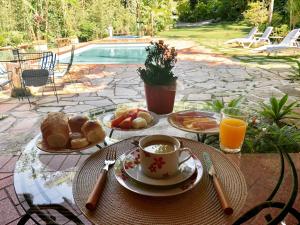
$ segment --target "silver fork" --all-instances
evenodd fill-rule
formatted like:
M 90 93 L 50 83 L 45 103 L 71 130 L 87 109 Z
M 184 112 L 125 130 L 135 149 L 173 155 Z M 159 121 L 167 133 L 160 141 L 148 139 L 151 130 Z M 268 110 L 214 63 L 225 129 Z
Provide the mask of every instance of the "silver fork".
M 92 191 L 89 196 L 85 206 L 86 206 L 86 208 L 90 210 L 94 210 L 96 208 L 99 198 L 104 187 L 107 176 L 108 171 L 111 166 L 115 163 L 116 159 L 116 151 L 114 150 L 108 150 L 107 152 L 105 162 L 104 160 L 105 165 L 101 170 L 96 183 Z

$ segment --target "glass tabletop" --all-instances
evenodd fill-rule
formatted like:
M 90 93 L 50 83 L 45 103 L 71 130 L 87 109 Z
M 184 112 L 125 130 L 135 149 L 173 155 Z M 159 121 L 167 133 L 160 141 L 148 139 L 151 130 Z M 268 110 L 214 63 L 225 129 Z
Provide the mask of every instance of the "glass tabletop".
M 24 209 L 28 213 L 28 218 L 32 218 L 37 223 L 45 224 L 44 220 L 56 224 L 91 224 L 80 211 L 75 204 L 72 193 L 72 181 L 79 167 L 92 153 L 103 150 L 96 146 L 86 150 L 69 154 L 55 153 L 47 153 L 40 150 L 35 146 L 40 137 L 40 133 L 26 145 L 22 154 L 16 164 L 14 175 L 14 184 L 18 199 Z M 247 202 L 242 212 L 246 211 L 261 201 L 264 201 L 272 191 L 278 179 L 280 171 L 280 157 L 276 154 L 230 154 L 225 156 L 234 162 L 239 166 L 245 177 L 248 188 L 248 195 Z M 161 115 L 157 124 L 151 128 L 139 131 L 114 131 L 112 136 L 106 138 L 106 145 L 131 137 L 153 134 L 163 134 L 188 138 L 188 139 L 197 140 L 197 135 L 177 129 L 169 125 L 166 115 Z M 175 104 L 174 111 L 178 111 L 190 109 L 203 110 L 205 105 L 201 103 L 179 102 Z M 86 113 L 101 119 L 106 113 L 112 113 L 119 105 L 113 105 L 103 108 L 94 109 Z M 145 107 L 144 103 L 135 103 L 125 104 L 135 107 Z M 108 136 L 112 130 L 105 127 Z M 299 154 L 294 157 L 299 161 Z M 106 147 L 103 143 L 101 147 Z

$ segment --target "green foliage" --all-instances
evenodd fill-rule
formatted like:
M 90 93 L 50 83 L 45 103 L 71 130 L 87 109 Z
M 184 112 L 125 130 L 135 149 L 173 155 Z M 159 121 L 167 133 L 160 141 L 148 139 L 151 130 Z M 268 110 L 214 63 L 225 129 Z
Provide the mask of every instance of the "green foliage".
M 94 37 L 94 24 L 88 21 L 84 21 L 80 24 L 79 29 L 79 35 L 78 37 L 80 41 L 84 41 L 83 42 L 92 40 Z
M 275 27 L 273 33 L 274 35 L 283 37 L 287 35 L 288 34 L 290 30 L 289 31 L 289 26 L 287 24 L 283 24 L 278 27 Z
M 190 6 L 189 1 L 185 1 L 187 0 L 183 1 L 180 1 L 177 6 L 177 12 L 179 16 L 179 20 L 183 22 L 193 21 L 195 19 L 190 18 L 192 15 L 190 8 Z
M 274 12 L 272 17 L 272 21 L 271 24 L 273 27 L 277 27 L 281 26 L 284 21 L 284 19 L 282 15 L 277 12 Z
M 0 32 L 0 46 L 16 46 L 20 44 L 26 40 L 25 34 L 21 32 L 16 31 L 12 31 L 10 32 Z
M 258 2 L 253 2 L 249 3 L 248 8 L 243 14 L 246 21 L 250 24 L 256 26 L 258 26 L 267 22 L 268 18 L 268 10 L 264 3 L 262 2 L 256 1 Z
M 291 28 L 295 28 L 297 24 L 300 24 L 300 1 L 298 0 L 288 0 L 287 5 L 287 7 L 289 11 L 290 26 Z
M 31 41 L 40 40 L 46 40 L 55 44 L 57 38 L 74 36 L 78 36 L 81 41 L 91 40 L 108 36 L 108 27 L 112 25 L 114 35 L 136 34 L 140 31 L 144 31 L 146 35 L 155 33 L 162 30 L 167 29 L 173 24 L 172 12 L 173 0 L 143 0 L 139 1 L 131 0 L 126 1 L 126 4 L 120 0 L 37 0 L 0 0 L 0 46 L 5 46 L 12 43 L 17 44 L 21 41 L 20 36 L 10 35 L 9 39 L 2 33 L 9 32 L 16 32 L 22 34 L 25 38 Z
M 291 103 L 287 105 L 288 96 L 287 94 L 280 99 L 279 100 L 274 97 L 271 97 L 269 100 L 269 104 L 261 103 L 261 107 L 262 109 L 260 112 L 261 115 L 265 118 L 271 123 L 275 123 L 280 126 L 282 125 L 282 120 L 286 118 L 291 115 L 292 111 L 295 107 L 297 103 L 296 101 Z
M 244 10 L 247 4 L 244 0 L 199 0 L 193 5 L 191 5 L 190 1 L 186 0 L 182 0 L 178 2 L 177 9 L 180 21 L 189 22 L 195 22 L 206 19 L 213 19 L 220 18 L 220 19 L 232 21 L 240 18 L 241 14 Z
M 298 129 L 292 126 L 287 126 L 280 127 L 275 124 L 270 125 L 264 124 L 257 125 L 252 123 L 248 125 L 245 139 L 242 151 L 245 152 L 266 153 L 264 152 L 276 152 L 278 148 L 286 152 L 300 152 L 300 133 Z
M 173 67 L 174 67 L 177 60 L 177 53 L 174 48 L 169 49 L 169 47 L 161 40 L 158 42 L 151 42 L 151 46 L 145 48 L 148 54 L 145 63 L 145 68 L 138 67 L 138 72 L 141 78 L 146 84 L 153 85 L 170 85 L 174 84 L 177 78 L 172 71 Z
M 173 0 L 145 0 L 141 1 L 139 17 L 138 15 L 137 19 L 141 22 L 141 29 L 145 34 L 150 35 L 154 34 L 163 30 L 167 29 L 172 26 L 174 22 L 172 12 L 175 8 L 173 10 Z
M 296 66 L 292 66 L 293 72 L 292 70 L 292 74 L 289 79 L 293 81 L 300 81 L 300 61 L 296 60 L 294 61 L 296 64 Z
M 209 108 L 215 112 L 216 112 L 220 113 L 223 108 L 226 107 L 239 107 L 239 106 L 241 103 L 243 99 L 243 98 L 241 95 L 240 97 L 233 99 L 227 104 L 225 103 L 223 99 L 222 100 L 216 99 L 211 102 L 207 102 L 207 104 L 208 108 Z

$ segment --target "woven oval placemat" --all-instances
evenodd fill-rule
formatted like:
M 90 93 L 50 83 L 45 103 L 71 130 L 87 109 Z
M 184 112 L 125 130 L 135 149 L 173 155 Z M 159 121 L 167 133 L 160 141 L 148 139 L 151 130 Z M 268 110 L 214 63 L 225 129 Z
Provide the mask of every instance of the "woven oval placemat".
M 110 169 L 107 181 L 103 192 L 102 193 L 96 210 L 92 212 L 86 210 L 85 203 L 97 179 L 99 173 L 104 163 L 106 151 L 111 148 L 116 150 L 118 156 L 136 147 L 131 142 L 137 138 L 135 137 L 119 142 L 93 154 L 81 165 L 73 181 L 73 194 L 76 204 L 89 220 L 95 224 L 101 224 L 105 225 L 112 224 L 175 224 L 181 225 L 186 224 L 196 224 L 219 225 L 231 224 L 238 216 L 238 214 L 245 202 L 247 195 L 247 189 L 245 180 L 241 171 L 236 165 L 227 159 L 225 155 L 211 147 L 195 141 L 183 138 L 177 138 L 182 141 L 184 146 L 191 148 L 197 157 L 203 162 L 202 154 L 205 150 L 210 153 L 213 160 L 218 175 L 224 187 L 234 211 L 233 215 L 229 216 L 224 214 L 221 207 L 211 180 L 205 169 L 202 179 L 198 185 L 190 191 L 183 194 L 171 197 L 152 197 L 142 196 L 131 192 L 121 186 L 114 177 L 113 169 Z

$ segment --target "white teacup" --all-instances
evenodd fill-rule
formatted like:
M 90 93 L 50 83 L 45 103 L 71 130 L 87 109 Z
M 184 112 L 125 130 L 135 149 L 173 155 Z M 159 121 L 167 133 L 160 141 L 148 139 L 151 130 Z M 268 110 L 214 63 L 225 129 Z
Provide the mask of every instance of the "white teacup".
M 141 138 L 139 141 L 139 147 L 141 151 L 140 158 L 141 156 L 140 163 L 142 172 L 146 175 L 153 178 L 166 178 L 176 174 L 180 165 L 192 157 L 191 149 L 187 148 L 180 148 L 180 142 L 175 138 L 170 136 L 162 135 L 151 135 Z M 179 161 L 180 155 L 184 152 L 188 152 L 189 155 L 183 160 Z

